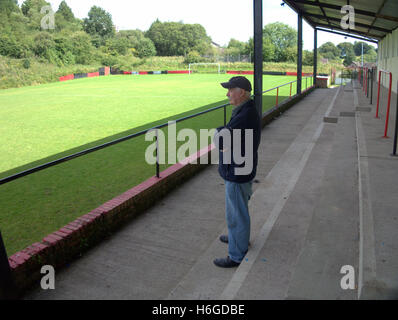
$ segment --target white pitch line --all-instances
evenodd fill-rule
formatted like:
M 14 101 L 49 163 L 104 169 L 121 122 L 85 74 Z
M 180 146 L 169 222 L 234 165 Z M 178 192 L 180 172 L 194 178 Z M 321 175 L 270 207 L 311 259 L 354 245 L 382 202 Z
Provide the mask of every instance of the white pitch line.
M 282 192 L 280 197 L 276 203 L 255 241 L 243 260 L 232 278 L 222 293 L 219 299 L 226 300 L 231 300 L 235 297 L 249 273 L 265 243 L 279 215 L 289 198 L 299 178 L 318 139 L 324 127 L 324 123 L 323 120 L 317 128 L 310 142 L 303 144 L 305 147 L 305 151 L 292 176 L 285 190 Z M 340 87 L 336 92 L 329 106 L 325 115 L 330 113 L 339 92 Z M 270 172 L 268 176 L 272 173 Z

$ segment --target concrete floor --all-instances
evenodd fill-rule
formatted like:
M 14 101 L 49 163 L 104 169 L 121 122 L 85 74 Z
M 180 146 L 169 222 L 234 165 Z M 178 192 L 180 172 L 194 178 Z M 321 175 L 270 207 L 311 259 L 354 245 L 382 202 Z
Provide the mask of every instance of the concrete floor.
M 202 299 L 394 299 L 398 299 L 398 208 L 398 157 L 391 157 L 392 138 L 383 140 L 384 120 L 374 118 L 375 102 L 371 106 L 357 83 L 333 89 L 317 89 L 263 129 L 259 155 L 258 173 L 249 205 L 251 216 L 251 247 L 239 268 L 223 269 L 213 265 L 213 258 L 227 256 L 227 246 L 219 241 L 219 234 L 226 233 L 224 185 L 218 174 L 216 165 L 211 165 L 172 192 L 159 203 L 126 225 L 109 239 L 93 248 L 82 257 L 56 273 L 55 290 L 33 289 L 24 299 Z M 346 275 L 340 272 L 342 266 L 353 266 L 355 281 L 355 289 L 342 289 L 341 280 Z M 391 135 L 395 121 L 395 97 L 393 94 L 390 125 Z M 337 123 L 324 122 L 324 116 L 337 119 Z M 356 111 L 358 107 L 371 107 L 370 112 Z

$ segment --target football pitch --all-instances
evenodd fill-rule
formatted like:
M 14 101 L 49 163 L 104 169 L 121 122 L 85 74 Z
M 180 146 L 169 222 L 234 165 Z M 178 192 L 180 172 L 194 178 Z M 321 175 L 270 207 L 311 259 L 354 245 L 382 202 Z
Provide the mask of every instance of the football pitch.
M 0 178 L 2 178 L 133 133 L 226 103 L 227 90 L 219 85 L 233 76 L 226 74 L 195 74 L 190 75 L 125 75 L 78 79 L 69 81 L 0 91 Z M 154 175 L 155 167 L 145 162 L 145 150 L 151 142 L 145 141 L 143 135 L 41 171 L 0 186 L 0 228 L 9 256 L 45 236 Z M 224 124 L 224 110 L 220 109 L 176 124 L 178 129 L 190 128 L 196 131 L 214 128 Z M 263 90 L 295 80 L 295 76 L 263 76 Z M 263 96 L 263 112 L 275 105 L 276 89 Z M 279 90 L 279 103 L 289 96 L 290 85 Z M 232 107 L 227 106 L 227 122 L 230 116 Z M 296 93 L 296 87 L 293 83 L 292 94 Z M 159 170 L 163 170 L 170 165 L 162 165 Z M 253 83 L 253 76 L 247 75 L 248 79 Z

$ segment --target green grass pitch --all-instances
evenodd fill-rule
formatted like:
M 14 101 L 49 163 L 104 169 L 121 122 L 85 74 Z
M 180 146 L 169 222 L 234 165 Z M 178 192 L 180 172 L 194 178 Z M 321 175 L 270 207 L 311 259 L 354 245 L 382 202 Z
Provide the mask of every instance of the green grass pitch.
M 218 84 L 227 80 L 233 75 L 223 74 L 196 74 L 192 75 L 130 75 L 86 78 L 56 83 L 0 91 L 0 179 L 82 150 L 191 114 L 226 103 L 226 90 Z M 144 141 L 144 136 L 135 138 L 44 170 L 0 186 L 0 229 L 9 255 L 35 242 L 80 216 L 147 179 L 155 174 L 155 168 L 145 162 L 145 151 L 150 142 Z M 178 123 L 177 128 L 208 129 L 222 125 L 224 117 L 222 109 Z M 293 76 L 263 76 L 263 90 L 294 80 Z M 275 90 L 263 96 L 263 111 L 275 105 Z M 288 97 L 290 86 L 286 86 L 279 90 L 279 102 Z M 233 108 L 227 107 L 227 122 Z M 292 95 L 296 92 L 295 83 L 292 88 Z M 162 165 L 162 171 L 169 165 Z M 246 76 L 253 82 L 252 76 Z

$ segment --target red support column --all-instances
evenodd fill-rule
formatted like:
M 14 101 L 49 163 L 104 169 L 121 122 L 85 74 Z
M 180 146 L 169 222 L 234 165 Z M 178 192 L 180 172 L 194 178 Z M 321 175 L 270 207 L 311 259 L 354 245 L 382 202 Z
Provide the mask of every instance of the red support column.
M 278 99 L 279 91 L 279 87 L 277 87 L 277 91 L 276 100 L 276 106 L 278 106 Z
M 378 90 L 377 101 L 376 116 L 374 117 L 379 118 L 378 115 L 379 106 L 380 90 L 381 74 L 381 69 L 379 72 Z
M 392 74 L 393 73 L 389 72 L 390 78 L 389 90 L 388 95 L 387 109 L 386 120 L 385 127 L 384 138 L 388 138 L 387 133 L 388 127 L 389 115 L 391 99 L 392 81 Z

